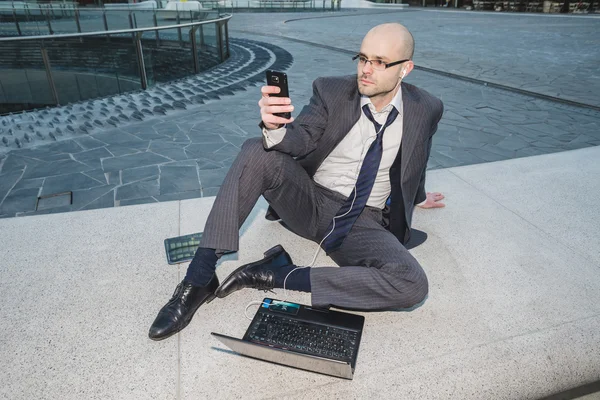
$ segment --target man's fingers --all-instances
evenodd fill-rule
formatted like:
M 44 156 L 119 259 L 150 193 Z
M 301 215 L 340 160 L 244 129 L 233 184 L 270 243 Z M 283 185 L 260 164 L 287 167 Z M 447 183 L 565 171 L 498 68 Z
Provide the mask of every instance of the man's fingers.
M 291 99 L 287 97 L 268 97 L 263 99 L 263 103 L 266 105 L 290 105 L 291 103 Z
M 273 105 L 291 105 L 291 101 L 289 98 L 269 97 L 262 97 L 259 101 L 258 103 L 260 107 L 263 107 Z
M 267 106 L 262 109 L 263 114 L 271 114 L 287 112 L 291 112 L 295 109 L 294 108 L 293 106 Z
M 266 114 L 268 115 L 264 115 L 262 119 L 265 124 L 278 125 L 288 124 L 293 122 L 294 118 L 293 117 L 289 119 L 288 119 L 270 114 Z
M 276 94 L 280 93 L 280 88 L 276 86 L 265 86 L 261 87 L 261 92 L 263 95 L 263 96 L 271 94 Z

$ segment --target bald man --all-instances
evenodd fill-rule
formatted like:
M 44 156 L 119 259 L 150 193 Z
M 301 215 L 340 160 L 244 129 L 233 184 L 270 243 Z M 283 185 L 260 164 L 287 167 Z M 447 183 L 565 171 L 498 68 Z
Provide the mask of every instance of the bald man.
M 162 340 L 185 328 L 201 305 L 244 288 L 267 290 L 278 288 L 311 292 L 312 306 L 326 308 L 332 306 L 357 310 L 385 310 L 411 307 L 423 301 L 428 293 L 428 281 L 422 268 L 405 246 L 411 235 L 411 221 L 414 207 L 430 208 L 443 207 L 441 194 L 425 192 L 426 168 L 434 134 L 443 112 L 442 102 L 428 93 L 402 81 L 413 69 L 414 40 L 409 31 L 399 23 L 375 26 L 365 37 L 358 54 L 353 58 L 357 66 L 357 76 L 320 78 L 314 81 L 312 98 L 296 118 L 285 119 L 274 114 L 295 110 L 290 99 L 272 96 L 280 91 L 277 87 L 264 86 L 260 102 L 262 137 L 246 141 L 223 182 L 207 221 L 200 246 L 188 268 L 185 279 L 178 285 L 173 296 L 160 311 L 150 329 L 149 335 L 152 340 Z M 306 262 L 297 266 L 282 246 L 278 245 L 265 252 L 264 259 L 239 267 L 220 284 L 215 272 L 217 260 L 225 251 L 237 251 L 239 247 L 239 229 L 262 194 L 270 206 L 266 217 L 273 220 L 281 219 L 293 232 L 318 244 L 338 265 L 313 268 Z

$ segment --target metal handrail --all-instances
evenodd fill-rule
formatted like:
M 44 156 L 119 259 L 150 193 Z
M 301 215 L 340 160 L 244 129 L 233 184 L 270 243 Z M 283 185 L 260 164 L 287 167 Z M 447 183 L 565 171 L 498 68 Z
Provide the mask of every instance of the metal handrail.
M 135 33 L 171 29 L 183 28 L 224 21 L 228 20 L 233 16 L 230 14 L 225 14 L 219 18 L 189 23 L 154 27 L 140 28 L 106 31 L 98 31 L 81 33 L 65 34 L 40 35 L 36 36 L 20 36 L 0 38 L 0 42 L 15 41 L 40 40 L 49 39 L 71 38 L 86 37 L 90 36 Z

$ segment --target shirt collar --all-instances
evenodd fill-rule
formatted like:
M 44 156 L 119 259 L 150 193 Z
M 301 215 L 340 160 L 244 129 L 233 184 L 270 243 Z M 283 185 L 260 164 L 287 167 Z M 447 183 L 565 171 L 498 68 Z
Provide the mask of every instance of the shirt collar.
M 398 111 L 401 116 L 403 110 L 402 89 L 401 85 L 397 93 L 393 98 L 389 104 L 384 107 L 380 113 L 389 112 L 391 111 L 391 107 L 395 107 Z M 373 114 L 377 113 L 374 106 L 371 101 L 369 97 L 361 95 L 361 109 L 364 105 L 368 104 L 370 109 Z

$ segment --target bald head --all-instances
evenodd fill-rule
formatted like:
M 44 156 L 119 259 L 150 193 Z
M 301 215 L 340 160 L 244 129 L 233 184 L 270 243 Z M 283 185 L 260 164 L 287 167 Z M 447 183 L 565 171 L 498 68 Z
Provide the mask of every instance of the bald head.
M 357 80 L 358 90 L 361 95 L 369 97 L 376 109 L 380 110 L 390 102 L 401 87 L 401 83 L 410 73 L 414 67 L 412 59 L 414 51 L 414 39 L 408 29 L 397 23 L 387 23 L 375 27 L 368 32 L 362 42 L 359 54 L 354 58 L 357 62 Z
M 386 44 L 391 51 L 395 52 L 400 59 L 412 59 L 414 52 L 414 38 L 407 28 L 400 24 L 396 23 L 387 23 L 376 26 L 369 31 L 363 40 L 363 41 L 373 41 Z

